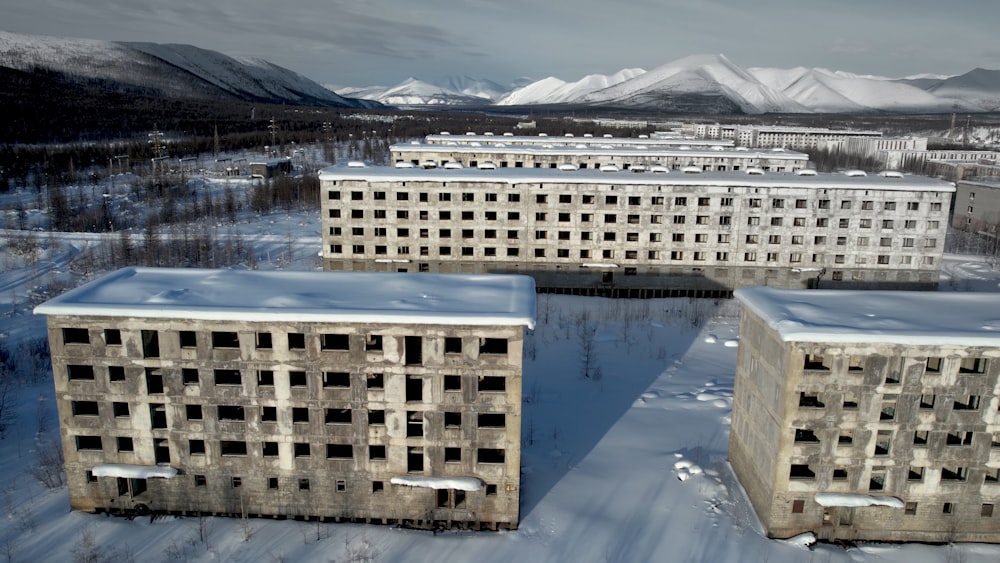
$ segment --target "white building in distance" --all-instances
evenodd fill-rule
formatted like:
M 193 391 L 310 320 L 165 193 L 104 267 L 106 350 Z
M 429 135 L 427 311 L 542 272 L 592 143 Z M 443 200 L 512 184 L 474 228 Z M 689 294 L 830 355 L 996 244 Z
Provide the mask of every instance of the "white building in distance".
M 431 169 L 380 167 L 330 167 L 320 172 L 325 270 L 491 273 L 525 273 L 534 276 L 540 289 L 584 294 L 634 296 L 684 295 L 727 296 L 733 288 L 765 284 L 785 287 L 936 288 L 953 186 L 947 182 L 921 177 L 802 173 L 716 172 L 671 173 L 521 168 L 491 169 Z

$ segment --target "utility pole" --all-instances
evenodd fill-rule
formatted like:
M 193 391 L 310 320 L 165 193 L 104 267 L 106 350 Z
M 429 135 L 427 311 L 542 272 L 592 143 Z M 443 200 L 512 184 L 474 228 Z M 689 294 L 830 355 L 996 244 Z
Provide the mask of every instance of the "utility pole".
M 274 117 L 272 116 L 269 121 L 268 129 L 269 129 L 271 137 L 271 147 L 273 151 L 276 151 L 276 136 L 277 128 Z

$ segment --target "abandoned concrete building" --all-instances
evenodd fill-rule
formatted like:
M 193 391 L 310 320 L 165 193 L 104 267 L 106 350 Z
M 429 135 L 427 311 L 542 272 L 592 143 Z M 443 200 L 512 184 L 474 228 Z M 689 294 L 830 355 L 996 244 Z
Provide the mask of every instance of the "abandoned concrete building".
M 512 144 L 499 137 L 494 143 L 455 146 L 421 143 L 403 143 L 390 146 L 390 159 L 396 166 L 407 165 L 431 167 L 457 165 L 474 168 L 489 163 L 499 168 L 558 168 L 565 165 L 575 166 L 579 169 L 598 169 L 606 171 L 646 169 L 660 167 L 676 171 L 694 169 L 701 171 L 744 171 L 750 169 L 758 169 L 768 172 L 794 172 L 808 167 L 808 154 L 780 149 L 754 150 L 718 147 L 697 149 L 672 147 L 617 147 L 597 145 L 541 146 Z
M 769 536 L 783 538 L 812 530 L 821 539 L 840 540 L 1000 542 L 1000 420 L 997 391 L 1000 378 L 1000 301 L 987 294 L 940 292 L 862 292 L 787 290 L 760 287 L 736 290 L 742 309 L 729 450 L 729 460 Z
M 629 297 L 666 296 L 729 296 L 733 288 L 755 286 L 909 289 L 935 288 L 937 284 L 953 186 L 947 182 L 919 177 L 800 173 L 720 172 L 676 173 L 509 168 L 503 170 L 370 167 L 331 167 L 320 172 L 325 270 L 392 271 L 531 274 L 542 291 Z
M 35 313 L 46 315 L 71 508 L 84 511 L 261 516 L 388 523 L 419 527 L 515 528 L 518 522 L 523 329 L 534 324 L 534 285 L 527 276 L 470 276 L 133 268 L 119 270 L 38 306 Z
M 630 148 L 642 147 L 660 149 L 686 147 L 694 149 L 709 149 L 713 147 L 734 147 L 734 141 L 730 139 L 706 139 L 677 135 L 644 135 L 636 137 L 618 137 L 610 135 L 596 136 L 591 135 L 577 136 L 570 134 L 562 136 L 552 136 L 544 134 L 533 135 L 515 135 L 508 133 L 497 135 L 490 133 L 478 134 L 470 132 L 463 135 L 454 135 L 447 133 L 427 135 L 423 141 L 428 144 L 439 144 L 451 146 L 471 145 L 477 146 L 501 142 L 516 145 L 534 146 L 573 147 L 580 145 L 599 147 Z
M 996 178 L 985 178 L 974 180 L 957 182 L 952 208 L 952 224 L 956 229 L 977 230 L 995 234 L 1000 225 L 1000 181 Z
M 870 130 L 854 130 L 793 126 L 767 125 L 707 124 L 685 124 L 679 128 L 678 133 L 692 135 L 697 138 L 729 140 L 733 140 L 738 146 L 768 148 L 778 147 L 797 150 L 814 150 L 821 147 L 826 143 L 836 143 L 861 138 L 875 138 L 884 136 L 882 132 Z

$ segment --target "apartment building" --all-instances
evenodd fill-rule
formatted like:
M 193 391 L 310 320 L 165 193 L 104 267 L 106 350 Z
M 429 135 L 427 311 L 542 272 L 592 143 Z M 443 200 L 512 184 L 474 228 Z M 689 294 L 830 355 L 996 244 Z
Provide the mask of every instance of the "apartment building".
M 788 287 L 935 288 L 937 283 L 953 186 L 947 182 L 919 177 L 800 173 L 720 172 L 679 173 L 509 168 L 503 170 L 331 167 L 320 172 L 325 270 L 491 273 L 523 273 L 532 275 L 541 289 L 590 295 L 631 296 L 728 296 L 732 288 L 759 285 Z
M 1000 225 L 1000 179 L 985 179 L 957 182 L 953 203 L 952 224 L 955 228 L 970 230 L 977 230 L 995 233 Z
M 787 290 L 760 287 L 736 290 L 742 309 L 729 450 L 731 464 L 769 536 L 785 538 L 809 531 L 826 540 L 1000 542 L 1000 420 L 997 391 L 1000 378 L 1000 303 L 990 294 L 939 292 L 862 292 Z
M 681 127 L 681 132 L 693 135 L 698 138 L 729 140 L 734 141 L 737 146 L 764 148 L 777 147 L 796 150 L 815 150 L 824 143 L 849 141 L 853 139 L 882 137 L 883 133 L 879 131 L 847 130 L 810 127 L 770 125 L 700 124 L 687 124 Z
M 387 523 L 418 527 L 515 528 L 519 522 L 522 331 L 534 323 L 534 284 L 529 277 L 130 268 L 119 270 L 36 307 L 35 313 L 46 315 L 71 508 L 78 510 L 119 513 L 205 514 Z
M 645 169 L 655 167 L 669 170 L 724 171 L 742 171 L 757 169 L 767 172 L 792 172 L 807 168 L 809 160 L 808 154 L 780 149 L 754 150 L 719 147 L 697 149 L 659 146 L 615 147 L 608 145 L 575 145 L 545 146 L 508 144 L 500 137 L 496 142 L 474 145 L 446 145 L 422 143 L 395 144 L 390 147 L 390 159 L 397 166 L 431 166 L 460 165 L 464 167 L 477 167 L 481 164 L 505 168 L 556 168 L 567 165 L 582 169 L 602 169 L 606 171 Z
M 465 145 L 478 146 L 500 142 L 516 145 L 541 146 L 586 146 L 627 148 L 632 147 L 656 147 L 660 148 L 685 146 L 690 148 L 733 147 L 733 140 L 696 138 L 692 136 L 658 135 L 641 135 L 637 137 L 616 137 L 609 134 L 597 137 L 592 135 L 576 136 L 569 134 L 562 136 L 551 136 L 543 133 L 536 135 L 514 135 L 508 132 L 498 136 L 490 132 L 479 134 L 470 132 L 463 135 L 455 135 L 447 133 L 426 136 L 424 142 L 428 144 L 441 144 L 450 146 Z

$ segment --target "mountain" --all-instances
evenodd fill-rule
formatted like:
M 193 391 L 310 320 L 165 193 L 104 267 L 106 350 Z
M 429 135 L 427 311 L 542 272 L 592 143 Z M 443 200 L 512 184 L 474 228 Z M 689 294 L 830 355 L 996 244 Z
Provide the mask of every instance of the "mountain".
M 110 91 L 159 97 L 249 101 L 267 103 L 340 107 L 372 107 L 371 103 L 345 98 L 294 72 L 260 59 L 236 58 L 189 45 L 111 42 L 83 39 L 71 39 L 0 32 L 0 67 L 28 73 L 42 73 L 76 85 L 98 85 Z
M 960 98 L 970 102 L 988 111 L 1000 111 L 1000 71 L 977 68 L 965 74 L 944 79 L 927 88 L 929 92 L 939 97 Z
M 610 75 L 591 74 L 575 82 L 566 82 L 554 77 L 550 77 L 524 86 L 513 91 L 496 101 L 496 105 L 517 105 L 570 103 L 578 101 L 591 92 L 598 91 L 631 79 L 646 72 L 642 68 L 625 69 Z
M 653 108 L 663 110 L 675 110 L 677 97 L 701 97 L 707 100 L 715 100 L 723 106 L 734 105 L 740 112 L 751 113 L 804 110 L 781 93 L 761 83 L 748 73 L 730 61 L 723 55 L 696 55 L 683 58 L 661 66 L 631 79 L 582 97 L 581 101 L 594 104 Z
M 510 90 L 492 81 L 484 79 L 476 79 L 465 76 L 452 76 L 443 78 L 435 82 L 428 82 L 411 77 L 394 86 L 388 87 L 379 86 L 359 87 L 328 87 L 339 95 L 349 96 L 376 101 L 383 104 L 397 106 L 432 105 L 489 105 Z
M 377 87 L 359 88 L 339 88 L 337 94 L 355 96 L 392 106 L 435 105 L 489 105 L 493 99 L 487 96 L 488 84 L 496 84 L 488 81 L 477 83 L 471 79 L 458 79 L 447 86 L 437 85 L 411 77 L 398 84 L 388 88 Z

